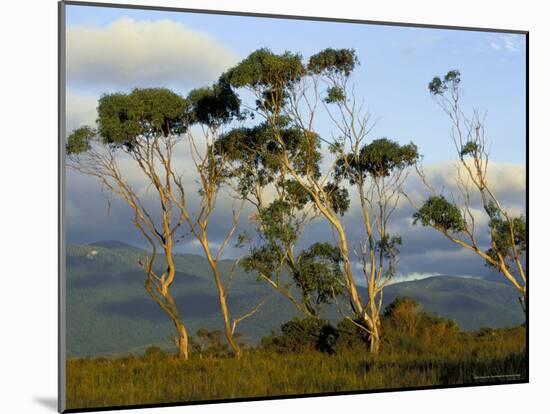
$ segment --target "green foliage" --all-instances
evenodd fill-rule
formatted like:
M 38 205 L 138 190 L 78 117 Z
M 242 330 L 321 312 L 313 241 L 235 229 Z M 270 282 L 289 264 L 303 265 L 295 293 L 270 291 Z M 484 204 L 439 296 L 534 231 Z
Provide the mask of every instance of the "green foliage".
M 310 57 L 307 69 L 314 74 L 341 75 L 348 77 L 359 63 L 358 59 L 353 49 L 338 49 L 328 48 Z
M 130 94 L 118 93 L 104 95 L 99 99 L 98 112 L 98 131 L 103 143 L 114 148 L 124 148 L 131 151 L 139 138 L 149 139 L 153 137 L 175 135 L 179 135 L 185 132 L 188 126 L 188 102 L 183 98 L 170 90 L 162 88 L 151 88 L 149 89 L 134 89 Z
M 384 257 L 388 259 L 391 259 L 395 257 L 399 254 L 399 248 L 402 244 L 402 237 L 397 235 L 386 234 L 386 235 L 382 237 L 376 241 L 376 251 L 381 252 Z
M 302 58 L 300 54 L 293 54 L 288 51 L 279 55 L 266 48 L 262 48 L 255 51 L 233 68 L 226 72 L 222 77 L 228 81 L 235 88 L 250 87 L 254 88 L 261 87 L 282 87 L 298 80 L 303 76 L 305 72 L 302 62 Z
M 70 155 L 75 155 L 86 152 L 90 149 L 90 142 L 96 135 L 96 131 L 88 126 L 83 126 L 73 131 L 69 136 L 66 146 L 66 153 Z
M 347 351 L 353 350 L 361 352 L 367 349 L 369 337 L 366 331 L 359 326 L 362 325 L 362 321 L 352 321 L 346 318 L 341 320 L 337 325 L 338 338 L 335 347 L 335 351 L 338 353 L 343 353 Z
M 212 86 L 192 90 L 187 97 L 190 108 L 190 123 L 198 123 L 212 127 L 218 127 L 235 119 L 241 119 L 240 108 L 240 100 L 237 95 L 233 92 L 230 86 L 227 82 L 220 81 Z
M 290 153 L 292 163 L 296 172 L 301 175 L 308 175 L 317 178 L 321 177 L 320 164 L 322 160 L 321 147 L 321 141 L 319 135 L 310 131 L 304 131 L 300 128 L 296 128 L 296 133 L 293 140 L 287 143 L 285 140 L 285 148 L 288 153 Z
M 444 80 L 446 82 L 460 83 L 461 79 L 460 76 L 460 72 L 457 70 L 451 70 L 445 75 Z
M 288 245 L 292 243 L 296 240 L 297 234 L 296 224 L 290 223 L 287 218 L 292 212 L 292 205 L 284 200 L 275 200 L 268 206 L 259 210 L 259 219 L 264 230 L 265 228 L 264 235 L 269 241 L 279 241 L 284 245 Z
M 265 109 L 274 113 L 278 113 L 286 98 L 287 94 L 286 90 L 293 84 L 301 79 L 305 74 L 305 69 L 302 63 L 302 56 L 299 54 L 293 54 L 288 51 L 282 54 L 276 54 L 264 47 L 253 52 L 245 59 L 222 75 L 221 79 L 235 88 L 250 88 L 261 93 L 263 99 L 257 102 L 258 109 Z
M 508 220 L 502 216 L 494 204 L 490 204 L 488 208 L 490 217 L 489 226 L 491 229 L 491 237 L 493 245 L 486 252 L 491 258 L 497 262 L 499 261 L 499 254 L 508 264 L 515 259 L 514 246 L 519 256 L 523 255 L 527 248 L 527 224 L 524 216 L 513 217 Z M 493 264 L 487 260 L 486 264 L 491 267 Z
M 432 196 L 427 200 L 424 203 L 418 211 L 413 214 L 413 225 L 415 225 L 419 222 L 424 226 L 431 226 L 442 231 L 448 232 L 459 233 L 464 231 L 466 224 L 459 208 L 450 202 L 442 195 L 438 196 Z
M 221 136 L 215 143 L 215 149 L 218 155 L 224 156 L 227 161 L 231 164 L 230 171 L 230 177 L 236 179 L 239 191 L 243 197 L 247 197 L 253 192 L 256 185 L 263 187 L 269 185 L 273 180 L 274 173 L 278 168 L 278 164 L 276 160 L 276 153 L 278 150 L 278 145 L 273 139 L 270 128 L 266 124 L 262 124 L 251 128 L 236 128 Z
M 434 77 L 432 81 L 429 83 L 428 88 L 430 92 L 431 93 L 435 95 L 439 95 L 443 93 L 447 88 L 445 84 L 443 82 L 440 77 L 436 76 L 437 77 Z
M 297 173 L 301 175 L 309 174 L 318 177 L 320 173 L 319 164 L 322 158 L 320 150 L 320 138 L 315 134 L 306 135 L 301 128 L 290 125 L 287 118 L 279 117 L 275 127 L 267 122 L 248 128 L 236 128 L 221 136 L 215 144 L 217 153 L 224 156 L 231 163 L 230 176 L 236 180 L 238 189 L 243 197 L 247 197 L 252 193 L 256 186 L 264 187 L 273 182 L 278 174 L 282 172 L 283 167 L 281 159 L 284 150 Z M 286 180 L 279 185 L 287 186 L 285 190 L 291 191 L 290 197 L 294 197 L 297 193 L 297 189 L 290 181 Z
M 460 157 L 463 158 L 466 156 L 474 156 L 479 150 L 479 145 L 475 142 L 471 141 L 467 141 L 462 147 L 460 151 Z
M 335 167 L 334 176 L 339 180 L 343 178 L 348 179 L 353 186 L 356 182 L 359 177 L 364 178 L 368 176 L 375 178 L 380 178 L 387 177 L 395 172 L 400 171 L 415 164 L 419 158 L 419 154 L 417 148 L 413 143 L 402 145 L 396 142 L 386 138 L 382 138 L 373 141 L 369 144 L 362 147 L 359 151 L 358 157 L 353 154 L 346 155 L 338 160 Z
M 301 252 L 297 260 L 297 264 L 291 273 L 296 285 L 300 290 L 304 301 L 307 307 L 315 314 L 319 314 L 319 309 L 322 304 L 331 303 L 333 298 L 343 293 L 343 287 L 344 277 L 341 269 L 342 259 L 339 249 L 329 243 L 323 242 L 317 242 Z
M 334 346 L 337 340 L 338 334 L 335 328 L 331 326 L 329 322 L 325 320 L 314 318 L 307 318 L 301 319 L 295 318 L 281 326 L 281 334 L 274 333 L 270 336 L 262 339 L 261 348 L 279 353 L 295 353 L 317 351 L 328 353 L 334 353 Z
M 415 144 L 400 145 L 396 142 L 385 138 L 381 138 L 361 148 L 359 156 L 359 166 L 361 170 L 366 172 L 371 175 L 377 177 L 389 176 L 395 170 L 401 170 L 416 163 L 419 157 L 417 148 Z
M 304 191 L 300 183 L 299 183 L 293 179 L 287 179 L 280 182 L 280 187 L 281 187 L 284 200 L 285 200 L 296 209 L 301 209 L 307 205 L 311 200 L 310 194 L 306 191 Z
M 241 245 L 246 241 L 251 244 L 251 252 L 241 263 L 248 272 L 257 271 L 263 277 L 269 277 L 274 280 L 279 278 L 283 269 L 288 271 L 291 280 L 301 294 L 303 304 L 311 315 L 317 314 L 319 307 L 341 292 L 340 281 L 340 272 L 335 271 L 332 252 L 327 254 L 328 244 L 323 252 L 317 244 L 303 251 L 295 259 L 294 248 L 301 231 L 302 210 L 311 200 L 310 194 L 295 180 L 287 176 L 282 158 L 283 150 L 297 174 L 318 176 L 321 158 L 319 137 L 315 134 L 305 132 L 300 128 L 290 125 L 288 119 L 280 117 L 275 119 L 277 126 L 267 122 L 251 128 L 237 128 L 222 136 L 216 143 L 216 151 L 224 156 L 231 164 L 229 176 L 236 181 L 239 191 L 243 197 L 250 198 L 258 197 L 257 191 L 272 183 L 277 190 L 278 198 L 267 205 L 258 205 L 258 230 L 259 243 L 252 245 L 250 237 L 243 235 L 240 239 Z M 325 189 L 335 210 L 343 213 L 349 206 L 349 195 L 346 189 L 340 188 L 334 184 L 329 184 Z
M 294 246 L 297 240 L 299 231 L 298 218 L 294 216 L 295 207 L 300 207 L 303 200 L 299 200 L 294 205 L 287 201 L 281 200 L 275 200 L 268 206 L 259 210 L 259 228 L 262 238 L 262 244 L 252 247 L 250 254 L 242 260 L 242 267 L 249 272 L 256 271 L 265 276 L 273 278 L 279 278 L 282 264 L 289 274 L 291 280 L 300 293 L 302 303 L 311 315 L 317 315 L 321 306 L 330 302 L 336 296 L 342 294 L 343 275 L 341 269 L 342 258 L 337 248 L 327 243 L 316 243 L 301 251 L 296 260 L 293 255 Z
M 460 82 L 461 82 L 460 73 L 458 70 L 451 70 L 444 76 L 443 81 L 439 76 L 434 77 L 432 81 L 429 83 L 428 88 L 431 94 L 436 95 L 441 95 L 449 89 L 449 86 L 453 87 L 457 87 Z
M 331 182 L 326 184 L 323 189 L 327 195 L 331 208 L 338 214 L 343 216 L 345 212 L 349 209 L 351 201 L 350 199 L 349 192 L 345 187 L 342 187 L 335 183 Z
M 327 104 L 336 103 L 345 101 L 346 97 L 344 91 L 341 87 L 333 86 L 334 87 L 329 87 L 327 90 L 327 96 L 324 100 Z

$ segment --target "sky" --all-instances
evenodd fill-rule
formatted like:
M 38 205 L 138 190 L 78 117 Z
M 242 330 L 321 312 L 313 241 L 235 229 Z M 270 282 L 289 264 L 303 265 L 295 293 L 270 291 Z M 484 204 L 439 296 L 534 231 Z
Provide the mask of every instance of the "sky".
M 450 124 L 427 90 L 427 84 L 435 76 L 457 68 L 462 74 L 464 105 L 467 112 L 477 109 L 486 115 L 486 131 L 489 138 L 494 183 L 501 189 L 501 196 L 510 209 L 522 211 L 525 198 L 525 57 L 525 35 L 364 24 L 357 24 L 138 10 L 68 5 L 67 10 L 67 100 L 66 115 L 68 131 L 81 125 L 95 123 L 97 99 L 104 93 L 128 91 L 136 87 L 168 87 L 185 96 L 190 89 L 210 84 L 224 71 L 258 48 L 267 47 L 278 53 L 288 50 L 301 53 L 305 58 L 327 47 L 355 49 L 361 65 L 352 74 L 357 96 L 362 96 L 376 124 L 372 132 L 372 138 L 388 137 L 403 143 L 416 142 L 433 179 L 449 186 L 453 172 L 449 162 L 455 159 L 454 148 L 449 138 Z M 67 237 L 69 243 L 88 243 L 99 240 L 116 239 L 139 245 L 143 243 L 129 221 L 127 208 L 115 199 L 108 214 L 105 194 L 93 179 L 67 170 Z M 411 207 L 404 206 L 396 214 L 394 222 L 404 236 L 400 267 L 403 278 L 440 273 L 479 276 L 489 272 L 480 261 L 474 260 L 430 230 L 410 226 Z M 320 223 L 309 228 L 306 240 L 312 242 L 327 236 L 327 229 Z M 214 220 L 222 232 L 226 218 L 221 212 Z M 182 245 L 182 251 L 194 252 L 196 245 Z M 346 223 L 352 234 L 354 216 Z M 320 124 L 328 127 L 328 119 L 321 119 Z M 411 189 L 419 185 L 412 180 Z

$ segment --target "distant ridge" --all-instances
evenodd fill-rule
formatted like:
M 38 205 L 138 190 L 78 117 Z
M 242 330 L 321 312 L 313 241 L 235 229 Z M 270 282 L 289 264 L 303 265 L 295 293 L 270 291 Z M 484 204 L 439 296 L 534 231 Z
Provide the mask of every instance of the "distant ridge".
M 144 273 L 138 264 L 139 256 L 146 251 L 123 242 L 109 240 L 83 245 L 67 245 L 67 349 L 70 356 L 121 354 L 155 344 L 169 348 L 173 328 L 169 319 L 148 295 L 143 285 Z M 455 320 L 463 330 L 476 330 L 482 327 L 494 328 L 520 325 L 525 319 L 514 288 L 507 284 L 488 280 L 447 275 L 390 284 L 384 290 L 383 307 L 398 297 L 408 296 L 419 302 L 427 312 Z M 221 329 L 218 298 L 207 261 L 204 257 L 179 253 L 175 257 L 177 276 L 173 285 L 173 294 L 192 336 L 198 328 Z M 237 267 L 229 298 L 229 305 L 236 316 L 246 314 L 256 303 L 266 303 L 258 314 L 243 321 L 239 327 L 247 342 L 255 343 L 285 322 L 296 316 L 300 316 L 285 298 L 265 283 L 259 282 L 254 274 L 246 273 L 241 267 Z M 334 306 L 327 306 L 323 311 L 323 316 L 335 323 L 341 318 Z M 226 277 L 233 266 L 232 260 L 220 261 L 222 277 Z M 365 287 L 358 286 L 360 296 L 366 297 Z M 164 260 L 162 254 L 157 265 L 162 268 Z

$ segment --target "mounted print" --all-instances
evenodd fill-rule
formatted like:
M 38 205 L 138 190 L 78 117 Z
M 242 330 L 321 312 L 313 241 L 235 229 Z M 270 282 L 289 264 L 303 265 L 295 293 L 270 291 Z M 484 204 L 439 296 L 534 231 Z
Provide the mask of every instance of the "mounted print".
M 60 411 L 69 412 L 480 385 L 528 382 L 528 342 L 527 92 L 528 32 L 468 28 L 72 2 L 61 2 L 60 15 Z

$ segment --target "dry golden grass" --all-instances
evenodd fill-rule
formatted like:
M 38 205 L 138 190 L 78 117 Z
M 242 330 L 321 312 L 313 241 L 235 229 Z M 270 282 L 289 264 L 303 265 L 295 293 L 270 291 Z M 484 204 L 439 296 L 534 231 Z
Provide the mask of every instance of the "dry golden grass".
M 525 328 L 515 328 L 507 330 L 491 331 L 485 334 L 463 334 L 449 343 L 427 345 L 425 351 L 404 341 L 384 347 L 384 352 L 375 356 L 369 354 L 363 349 L 351 349 L 332 356 L 315 351 L 299 353 L 279 353 L 258 349 L 249 349 L 240 360 L 231 357 L 208 358 L 195 355 L 187 362 L 179 361 L 172 355 L 159 352 L 144 356 L 109 359 L 104 358 L 71 360 L 67 361 L 67 407 L 73 409 L 82 408 L 256 397 L 371 390 L 444 385 L 469 384 L 499 381 L 497 377 L 482 379 L 476 377 L 504 375 L 520 375 L 501 379 L 505 381 L 526 379 Z

